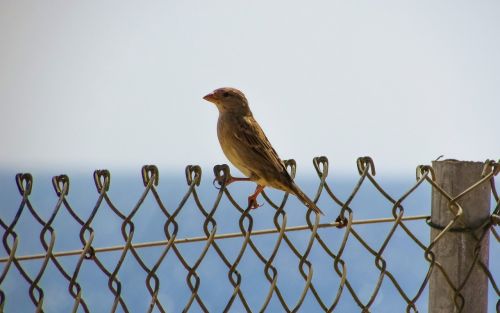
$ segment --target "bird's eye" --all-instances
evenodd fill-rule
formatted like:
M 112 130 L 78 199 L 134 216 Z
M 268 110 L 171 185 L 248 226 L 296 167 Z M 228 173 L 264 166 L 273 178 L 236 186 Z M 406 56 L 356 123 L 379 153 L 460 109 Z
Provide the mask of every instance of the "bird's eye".
M 222 96 L 225 98 L 229 97 L 229 93 L 228 92 L 224 92 Z

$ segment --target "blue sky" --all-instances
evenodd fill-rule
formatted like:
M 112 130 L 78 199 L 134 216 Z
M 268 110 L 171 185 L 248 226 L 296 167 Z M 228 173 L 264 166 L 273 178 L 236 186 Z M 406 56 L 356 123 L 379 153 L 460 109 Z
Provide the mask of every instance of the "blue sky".
M 0 5 L 0 156 L 0 165 L 8 169 L 28 171 L 41 168 L 59 172 L 82 168 L 86 172 L 99 168 L 138 170 L 141 165 L 155 163 L 162 169 L 182 169 L 187 163 L 208 166 L 227 162 L 218 145 L 215 128 L 217 113 L 214 106 L 200 98 L 219 86 L 236 86 L 246 93 L 254 113 L 282 158 L 296 158 L 300 173 L 313 174 L 312 157 L 320 155 L 328 156 L 335 171 L 355 174 L 355 159 L 370 154 L 375 160 L 380 173 L 412 175 L 416 165 L 429 162 L 442 154 L 450 158 L 481 161 L 500 156 L 500 147 L 492 136 L 499 133 L 500 93 L 500 5 L 498 1 L 271 1 L 150 1 L 141 3 L 130 1 L 17 1 L 1 0 Z

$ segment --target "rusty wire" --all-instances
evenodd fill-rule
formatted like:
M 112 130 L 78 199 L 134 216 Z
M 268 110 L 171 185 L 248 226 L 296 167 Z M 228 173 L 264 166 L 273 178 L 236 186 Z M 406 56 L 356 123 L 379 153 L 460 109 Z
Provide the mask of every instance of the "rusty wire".
M 284 210 L 289 196 L 285 194 L 279 202 L 272 201 L 268 194 L 262 193 L 265 200 L 275 211 L 273 219 L 274 228 L 254 229 L 255 221 L 252 208 L 240 206 L 225 184 L 231 173 L 227 165 L 214 166 L 215 181 L 221 184 L 214 202 L 209 205 L 203 204 L 198 193 L 202 172 L 200 166 L 187 166 L 185 171 L 187 186 L 184 196 L 175 209 L 167 209 L 158 192 L 159 172 L 156 166 L 149 165 L 142 167 L 143 193 L 128 215 L 118 208 L 108 194 L 112 177 L 108 170 L 96 170 L 93 177 L 98 194 L 94 207 L 86 219 L 79 216 L 68 201 L 70 179 L 65 175 L 56 176 L 51 180 L 58 200 L 48 219 L 43 219 L 30 200 L 34 178 L 28 173 L 16 174 L 16 183 L 22 200 L 12 221 L 7 222 L 0 215 L 0 224 L 5 255 L 0 255 L 0 312 L 4 311 L 7 301 L 5 280 L 8 275 L 19 275 L 29 286 L 28 295 L 36 312 L 43 312 L 45 296 L 43 280 L 49 265 L 55 267 L 67 284 L 67 291 L 73 300 L 72 312 L 91 312 L 96 305 L 85 300 L 86 291 L 81 284 L 81 268 L 91 262 L 107 278 L 107 291 L 113 299 L 111 308 L 99 307 L 99 311 L 130 312 L 131 308 L 122 292 L 123 283 L 120 277 L 125 259 L 130 256 L 144 272 L 146 280 L 145 286 L 150 296 L 148 312 L 166 312 L 168 304 L 161 300 L 160 288 L 174 288 L 158 276 L 159 268 L 168 255 L 174 257 L 186 273 L 185 282 L 190 294 L 182 311 L 190 311 L 195 303 L 199 310 L 209 312 L 212 299 L 204 298 L 200 290 L 201 283 L 211 284 L 201 279 L 198 270 L 209 250 L 214 251 L 220 264 L 227 271 L 227 280 L 233 289 L 230 295 L 224 295 L 224 312 L 231 311 L 237 300 L 246 312 L 265 312 L 272 299 L 279 302 L 283 311 L 298 312 L 307 296 L 312 297 L 323 311 L 332 312 L 337 308 L 342 298 L 347 298 L 358 306 L 361 312 L 370 312 L 384 282 L 392 285 L 406 305 L 406 312 L 426 311 L 426 308 L 418 308 L 417 302 L 428 285 L 431 271 L 441 271 L 454 292 L 455 301 L 458 311 L 462 310 L 464 300 L 460 292 L 466 281 L 455 286 L 435 258 L 432 249 L 445 233 L 455 231 L 469 232 L 478 242 L 491 231 L 496 243 L 500 242 L 499 234 L 495 229 L 500 215 L 500 200 L 496 190 L 494 177 L 500 170 L 499 162 L 485 161 L 482 179 L 457 196 L 451 196 L 435 182 L 433 170 L 431 166 L 418 166 L 415 183 L 399 198 L 393 198 L 376 180 L 373 160 L 367 156 L 357 160 L 359 178 L 345 202 L 336 195 L 328 182 L 329 166 L 327 157 L 316 157 L 313 162 L 319 181 L 314 201 L 324 197 L 338 209 L 336 222 L 324 223 L 311 210 L 305 214 L 306 225 L 287 226 L 288 213 Z M 427 272 L 416 292 L 410 294 L 387 266 L 385 252 L 397 229 L 401 230 L 421 249 L 423 257 L 428 264 Z M 490 219 L 480 226 L 481 234 L 454 227 L 462 212 L 459 201 L 462 197 L 486 181 L 490 182 L 495 205 Z M 455 216 L 447 225 L 433 225 L 427 215 L 406 216 L 403 201 L 426 183 L 446 197 Z M 379 277 L 368 299 L 363 300 L 351 281 L 347 264 L 344 257 L 349 240 L 358 242 L 372 258 Z M 134 218 L 148 195 L 154 199 L 162 214 L 164 238 L 148 242 L 134 242 Z M 391 205 L 391 217 L 356 220 L 352 203 L 362 186 L 370 183 Z M 276 257 L 286 246 L 298 260 L 298 271 L 303 281 L 299 297 L 289 300 L 279 284 L 279 270 L 275 264 Z M 105 247 L 95 247 L 93 243 L 96 234 L 93 227 L 97 213 L 105 204 L 120 221 L 123 244 Z M 258 307 L 251 306 L 248 300 L 249 291 L 242 288 L 243 275 L 240 271 L 245 255 L 257 258 L 268 284 Z M 69 251 L 53 251 L 57 238 L 53 222 L 61 210 L 66 210 L 79 227 L 79 239 L 82 246 Z M 322 297 L 314 281 L 313 258 L 310 253 L 314 244 L 332 263 L 332 275 L 337 275 L 339 284 L 329 287 L 329 298 Z M 44 252 L 32 255 L 17 255 L 20 239 L 28 235 L 19 233 L 16 228 L 22 214 L 28 214 L 40 225 L 39 238 Z M 189 200 L 193 201 L 196 208 L 203 216 L 203 235 L 180 237 L 178 217 Z M 239 213 L 238 232 L 220 232 L 215 216 L 223 200 L 228 201 Z M 372 247 L 354 225 L 391 222 L 390 230 L 380 246 Z M 420 240 L 405 223 L 426 220 L 431 227 L 440 228 L 440 233 L 428 245 Z M 229 258 L 219 242 L 236 237 L 243 239 L 236 257 Z M 203 243 L 203 248 L 194 262 L 189 262 L 180 249 L 181 244 Z M 155 246 L 161 249 L 161 253 L 152 266 L 143 260 L 137 250 Z M 255 236 L 264 236 L 275 234 L 272 253 L 265 254 L 255 242 Z M 500 297 L 500 291 L 487 265 L 479 261 L 477 248 L 472 266 L 477 265 L 484 271 L 495 293 Z M 334 248 L 328 244 L 318 229 L 331 229 L 341 240 L 340 246 Z M 308 241 L 304 248 L 299 249 L 289 236 L 290 232 L 298 232 Z M 105 264 L 101 256 L 116 250 L 120 255 L 113 267 Z M 62 259 L 70 255 L 78 257 L 72 268 L 63 265 Z M 296 164 L 292 159 L 285 162 L 292 176 L 296 176 Z M 25 263 L 38 261 L 37 271 L 29 273 Z

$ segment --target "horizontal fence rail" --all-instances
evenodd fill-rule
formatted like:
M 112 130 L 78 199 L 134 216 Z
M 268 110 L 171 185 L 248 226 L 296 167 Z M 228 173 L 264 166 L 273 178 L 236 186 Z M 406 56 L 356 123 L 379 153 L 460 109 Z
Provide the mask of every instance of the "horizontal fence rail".
M 21 201 L 13 218 L 6 219 L 8 208 L 2 207 L 0 213 L 0 230 L 3 248 L 0 255 L 0 312 L 14 311 L 22 301 L 38 312 L 63 312 L 48 294 L 64 295 L 71 300 L 71 312 L 140 312 L 133 294 L 145 289 L 146 312 L 211 311 L 240 311 L 253 312 L 276 311 L 297 312 L 309 305 L 326 313 L 350 307 L 362 312 L 371 312 L 384 301 L 381 290 L 389 286 L 408 312 L 428 312 L 426 301 L 422 302 L 433 273 L 440 273 L 451 290 L 456 312 L 463 312 L 467 300 L 462 293 L 471 273 L 457 283 L 451 278 L 448 270 L 436 258 L 436 249 L 449 233 L 462 232 L 471 238 L 476 245 L 470 256 L 471 264 L 465 271 L 469 273 L 478 269 L 486 277 L 493 294 L 500 299 L 500 291 L 488 263 L 479 257 L 482 240 L 492 234 L 491 248 L 498 249 L 500 237 L 496 228 L 499 224 L 500 202 L 494 179 L 500 170 L 499 162 L 486 160 L 481 177 L 457 196 L 450 194 L 437 183 L 435 169 L 431 166 L 417 166 L 415 182 L 400 196 L 395 198 L 377 181 L 373 160 L 367 156 L 356 160 L 359 176 L 344 201 L 335 191 L 329 179 L 329 163 L 327 157 L 315 157 L 313 163 L 318 179 L 316 194 L 313 198 L 327 214 L 323 218 L 299 204 L 292 206 L 286 193 L 277 202 L 264 192 L 265 207 L 257 209 L 240 205 L 245 199 L 234 195 L 226 184 L 231 175 L 227 165 L 214 166 L 216 194 L 214 201 L 204 201 L 200 193 L 202 173 L 200 166 L 186 166 L 185 173 L 187 186 L 175 208 L 169 208 L 163 201 L 159 191 L 159 171 L 155 165 L 145 165 L 141 172 L 144 188 L 130 211 L 121 210 L 110 195 L 111 175 L 108 170 L 95 170 L 93 177 L 98 196 L 92 208 L 83 215 L 70 202 L 70 178 L 65 175 L 53 176 L 52 183 L 57 198 L 51 212 L 42 212 L 32 203 L 33 177 L 28 173 L 17 174 L 15 178 Z M 426 214 L 405 215 L 406 201 L 423 188 L 429 188 L 444 198 L 452 216 L 448 224 L 438 226 L 431 217 L 429 207 L 423 209 Z M 476 190 L 487 185 L 491 191 L 493 207 L 487 219 L 473 229 L 459 226 L 463 212 L 460 201 Z M 425 268 L 419 281 L 409 288 L 406 279 L 394 271 L 394 258 L 404 258 L 404 251 L 399 255 L 389 251 L 398 236 L 411 242 Z M 387 217 L 356 218 L 355 202 L 363 196 L 360 190 L 368 185 L 387 203 Z M 148 207 L 151 224 L 160 223 L 162 237 L 142 242 L 136 238 L 148 232 L 148 225 L 142 225 L 138 216 L 146 211 Z M 370 290 L 360 288 L 356 273 L 364 271 L 375 273 Z M 424 240 L 414 231 L 416 223 L 426 226 L 427 234 L 434 232 L 431 241 Z M 80 246 L 59 250 L 57 244 L 73 236 Z M 353 265 L 359 252 L 368 260 L 369 268 L 359 268 Z M 94 241 L 112 237 L 120 239 L 121 244 L 99 245 Z M 298 214 L 304 214 L 303 222 L 292 227 L 286 223 Z M 203 233 L 185 234 L 186 224 L 193 224 Z M 287 159 L 286 166 L 293 178 L 296 173 L 296 163 Z M 37 245 L 39 252 L 19 253 L 26 245 Z M 265 224 L 261 210 L 269 211 L 268 227 L 257 227 Z M 293 284 L 286 284 L 290 270 L 298 277 Z M 385 225 L 384 231 L 369 231 L 377 225 Z M 261 280 L 257 289 L 246 283 Z M 97 281 L 104 281 L 106 285 L 96 291 Z M 130 267 L 141 279 L 131 278 Z M 133 285 L 134 292 L 126 293 L 129 284 Z M 223 228 L 229 224 L 235 228 L 227 231 Z M 378 244 L 373 244 L 373 238 L 380 239 Z M 500 300 L 495 299 L 498 312 Z M 30 219 L 31 226 L 23 226 Z M 52 282 L 56 275 L 59 283 Z M 230 216 L 236 219 L 229 223 Z

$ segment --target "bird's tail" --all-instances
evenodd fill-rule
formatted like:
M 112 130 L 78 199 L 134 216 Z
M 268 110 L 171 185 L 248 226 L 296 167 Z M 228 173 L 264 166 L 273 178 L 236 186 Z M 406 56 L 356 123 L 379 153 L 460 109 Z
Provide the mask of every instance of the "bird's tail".
M 313 210 L 315 212 L 319 214 L 324 215 L 324 214 L 317 206 L 307 195 L 303 193 L 297 185 L 293 184 L 291 189 L 292 189 L 293 194 L 296 194 L 294 195 L 309 208 Z

